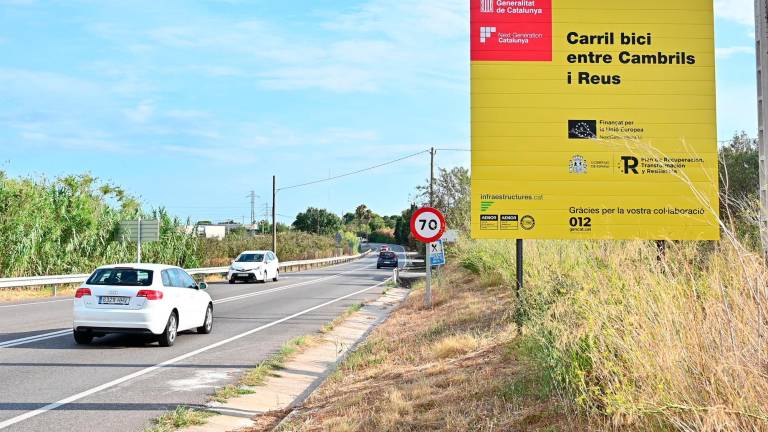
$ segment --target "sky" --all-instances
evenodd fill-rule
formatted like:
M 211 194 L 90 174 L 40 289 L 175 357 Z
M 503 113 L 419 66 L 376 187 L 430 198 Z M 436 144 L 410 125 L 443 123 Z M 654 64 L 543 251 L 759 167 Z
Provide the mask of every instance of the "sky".
M 429 149 L 470 149 L 469 104 L 469 8 L 466 0 L 0 0 L 0 169 L 12 176 L 52 177 L 86 172 L 138 196 L 147 208 L 164 206 L 174 215 L 195 220 L 250 220 L 250 191 L 257 193 L 257 217 L 262 217 L 271 198 L 272 176 L 284 187 L 335 176 Z M 725 140 L 741 129 L 754 136 L 757 130 L 753 0 L 715 0 L 719 139 Z M 380 214 L 398 214 L 413 199 L 415 186 L 429 178 L 428 153 L 398 163 L 336 181 L 278 192 L 278 220 L 291 224 L 296 214 L 311 205 L 342 214 L 364 203 Z M 469 166 L 469 152 L 437 150 L 437 167 Z

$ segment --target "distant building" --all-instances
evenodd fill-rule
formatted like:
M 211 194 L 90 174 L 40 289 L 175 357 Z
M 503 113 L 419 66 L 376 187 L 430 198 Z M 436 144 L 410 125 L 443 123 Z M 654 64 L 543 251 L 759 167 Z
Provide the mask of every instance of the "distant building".
M 185 230 L 189 235 L 196 229 L 196 234 L 200 237 L 220 239 L 224 239 L 229 234 L 233 231 L 242 229 L 250 235 L 256 235 L 263 234 L 263 227 L 261 227 L 257 224 L 243 224 L 232 221 L 225 221 L 217 224 L 211 223 L 202 223 L 192 226 L 187 226 Z
M 200 237 L 222 240 L 224 239 L 227 233 L 227 228 L 223 225 L 195 225 L 193 226 L 186 226 L 185 230 L 187 234 L 194 234 Z

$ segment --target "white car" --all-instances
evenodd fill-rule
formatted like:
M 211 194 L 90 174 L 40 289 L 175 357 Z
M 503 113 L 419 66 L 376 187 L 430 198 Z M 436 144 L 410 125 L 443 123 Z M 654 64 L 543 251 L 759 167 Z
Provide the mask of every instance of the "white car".
M 74 338 L 78 344 L 89 344 L 93 338 L 115 333 L 155 335 L 161 346 L 168 347 L 173 345 L 179 332 L 196 328 L 198 333 L 207 334 L 213 330 L 213 303 L 208 293 L 206 283 L 197 284 L 183 269 L 171 266 L 148 264 L 124 264 L 99 267 L 76 292 L 74 303 L 74 321 L 73 326 Z
M 245 251 L 240 254 L 232 263 L 228 270 L 227 277 L 230 284 L 234 284 L 238 280 L 267 282 L 270 278 L 274 281 L 279 281 L 279 261 L 276 255 L 271 251 Z

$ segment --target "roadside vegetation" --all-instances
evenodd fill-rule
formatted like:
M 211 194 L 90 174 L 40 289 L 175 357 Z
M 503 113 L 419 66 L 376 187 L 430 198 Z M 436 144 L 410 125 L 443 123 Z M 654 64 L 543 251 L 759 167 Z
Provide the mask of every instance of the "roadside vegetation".
M 444 271 L 436 288 L 434 310 L 423 310 L 421 289 L 342 364 L 338 371 L 284 427 L 284 431 L 470 430 L 571 431 L 593 430 L 662 431 L 768 431 L 768 415 L 765 338 L 768 333 L 768 270 L 761 256 L 730 240 L 714 243 L 670 243 L 664 260 L 659 263 L 657 246 L 651 242 L 527 242 L 526 285 L 517 303 L 514 288 L 514 242 L 463 241 L 452 250 L 454 264 Z
M 171 264 L 188 268 L 226 265 L 244 249 L 271 249 L 271 236 L 250 236 L 235 232 L 223 240 L 204 239 L 185 233 L 184 227 L 187 223 L 171 216 L 163 208 L 146 211 L 142 209 L 139 202 L 120 188 L 87 175 L 61 177 L 53 180 L 41 178 L 8 178 L 0 171 L 0 273 L 0 277 L 31 276 L 58 274 L 85 273 L 91 271 L 94 267 L 108 263 L 131 262 L 135 260 L 136 244 L 119 238 L 119 221 L 139 218 L 161 220 L 161 241 L 143 245 L 143 259 L 147 262 Z M 356 236 L 347 234 L 346 240 L 340 249 L 332 236 L 285 230 L 283 226 L 278 235 L 278 255 L 282 260 L 315 259 L 356 252 L 359 244 Z
M 344 362 L 336 374 L 283 426 L 282 431 L 473 430 L 492 431 L 764 431 L 768 430 L 768 387 L 766 339 L 768 332 L 768 270 L 759 237 L 757 204 L 756 142 L 743 134 L 721 149 L 722 242 L 669 242 L 662 258 L 654 241 L 526 241 L 525 284 L 518 301 L 515 294 L 515 242 L 462 240 L 449 250 L 451 265 L 444 271 L 435 291 L 436 301 L 433 310 L 422 310 L 420 289 L 413 293 L 404 308 L 398 311 Z
M 172 432 L 183 428 L 205 424 L 208 418 L 216 414 L 211 412 L 198 410 L 181 406 L 172 411 L 168 412 L 159 418 L 153 421 L 154 425 L 144 430 L 144 432 Z
M 434 309 L 423 309 L 423 287 L 418 286 L 402 306 L 344 361 L 337 370 L 294 415 L 282 424 L 280 431 L 411 431 L 444 430 L 450 431 L 557 430 L 567 424 L 560 405 L 545 395 L 528 394 L 527 389 L 536 386 L 535 368 L 521 360 L 515 343 L 517 331 L 514 321 L 514 293 L 502 284 L 486 283 L 454 263 L 442 272 L 439 281 L 433 286 Z

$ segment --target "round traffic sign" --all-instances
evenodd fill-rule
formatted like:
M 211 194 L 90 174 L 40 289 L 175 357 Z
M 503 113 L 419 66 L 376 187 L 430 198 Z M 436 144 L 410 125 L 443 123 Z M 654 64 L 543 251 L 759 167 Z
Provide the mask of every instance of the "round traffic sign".
M 421 242 L 428 243 L 435 242 L 441 238 L 446 229 L 446 224 L 444 216 L 439 210 L 432 208 L 421 208 L 415 212 L 411 220 L 411 232 L 414 238 Z

